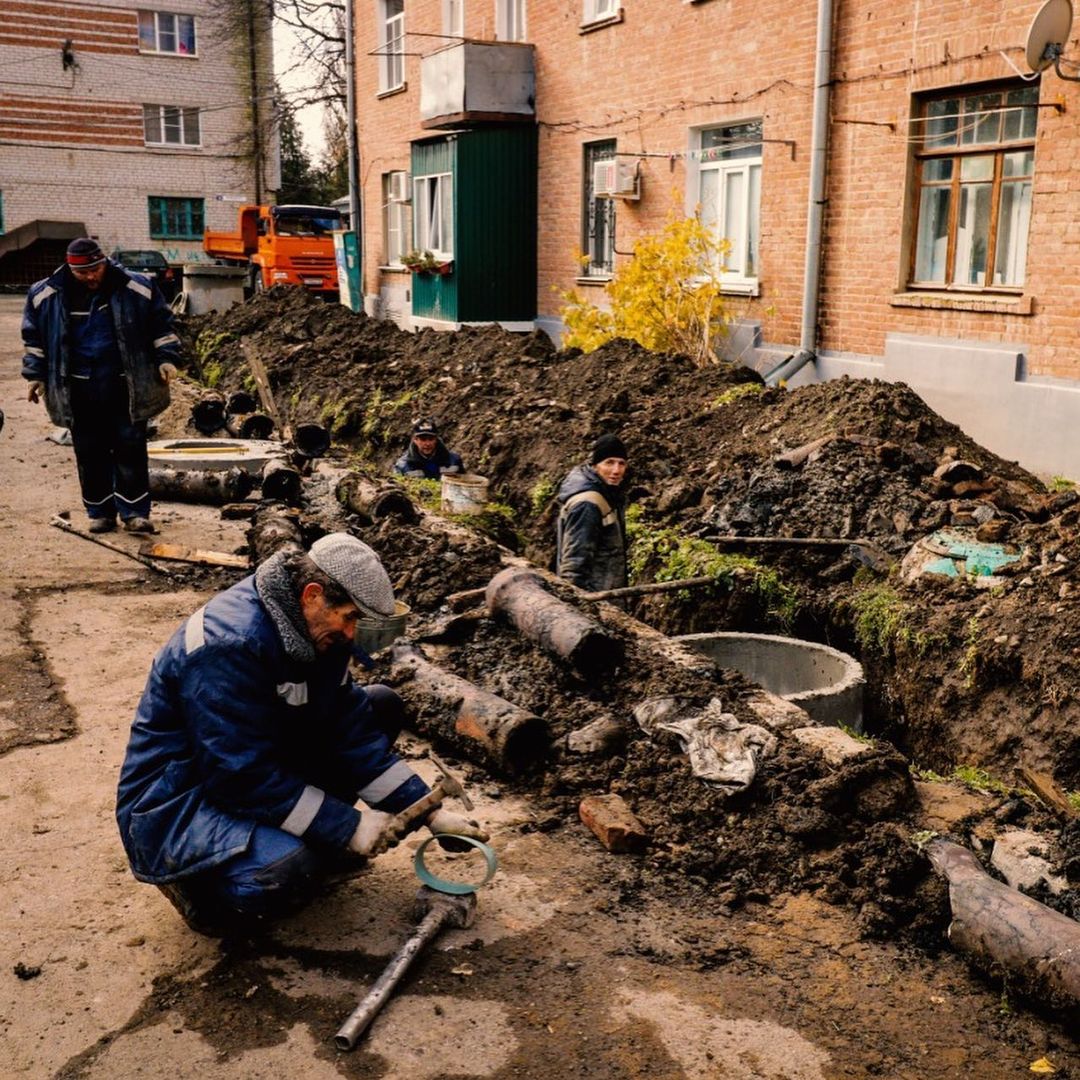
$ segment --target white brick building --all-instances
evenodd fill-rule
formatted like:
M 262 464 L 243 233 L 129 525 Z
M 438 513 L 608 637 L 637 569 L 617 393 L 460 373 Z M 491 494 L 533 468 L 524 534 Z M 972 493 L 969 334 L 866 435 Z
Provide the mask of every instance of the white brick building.
M 28 235 L 45 231 L 37 222 L 81 222 L 107 251 L 117 247 L 159 249 L 173 264 L 202 260 L 202 230 L 234 228 L 238 203 L 270 200 L 280 181 L 278 145 L 273 125 L 273 65 L 267 0 L 161 0 L 161 6 L 129 0 L 104 5 L 65 0 L 4 0 L 0 29 L 0 232 L 0 254 L 17 229 Z M 11 265 L 20 255 L 11 250 L 0 256 L 0 281 L 12 280 Z

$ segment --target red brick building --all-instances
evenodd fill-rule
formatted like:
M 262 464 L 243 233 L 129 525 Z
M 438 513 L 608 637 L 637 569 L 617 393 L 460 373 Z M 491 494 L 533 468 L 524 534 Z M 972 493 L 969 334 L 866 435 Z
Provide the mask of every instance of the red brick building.
M 819 289 L 805 288 L 818 26 L 823 13 L 817 0 L 737 6 L 728 0 L 563 0 L 378 0 L 357 15 L 358 111 L 368 304 L 405 323 L 442 326 L 493 320 L 560 331 L 558 290 L 575 286 L 601 301 L 603 283 L 640 234 L 656 231 L 670 214 L 699 212 L 733 243 L 725 274 L 736 322 L 728 349 L 765 371 L 804 346 L 808 318 L 814 360 L 793 376 L 793 383 L 847 374 L 906 380 L 937 409 L 993 448 L 1036 469 L 1080 477 L 1080 446 L 1070 437 L 1080 419 L 1080 303 L 1080 182 L 1073 167 L 1071 111 L 1080 107 L 1080 90 L 1051 71 L 1029 81 L 1022 47 L 1039 2 L 835 0 L 828 40 L 825 171 Z M 464 253 L 454 239 L 492 213 L 491 232 L 525 258 L 524 227 L 502 203 L 525 215 L 536 248 L 531 310 L 507 317 L 489 292 L 455 307 L 500 251 L 473 240 Z M 534 200 L 507 163 L 525 151 L 499 151 L 497 132 L 527 127 L 536 139 Z M 440 281 L 406 271 L 402 254 L 435 244 L 447 276 Z M 472 148 L 485 128 L 495 149 Z M 605 186 L 625 193 L 613 198 L 596 197 Z M 1064 53 L 1080 57 L 1075 37 Z

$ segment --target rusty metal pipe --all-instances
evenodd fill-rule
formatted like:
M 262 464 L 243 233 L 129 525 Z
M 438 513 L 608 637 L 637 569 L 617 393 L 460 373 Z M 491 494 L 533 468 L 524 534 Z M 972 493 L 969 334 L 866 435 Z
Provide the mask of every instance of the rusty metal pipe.
M 420 953 L 439 933 L 444 927 L 466 928 L 472 925 L 477 904 L 476 894 L 447 895 L 423 885 L 417 895 L 417 913 L 422 919 L 413 934 L 398 951 L 357 1007 L 340 1028 L 334 1039 L 336 1049 L 343 1051 L 351 1051 L 371 1024 L 402 978 Z
M 488 762 L 501 771 L 513 774 L 525 772 L 543 759 L 549 739 L 547 724 L 542 718 L 431 663 L 416 646 L 400 645 L 392 649 L 392 677 L 405 680 L 396 687 L 413 708 L 420 728 L 453 742 L 465 741 L 482 751 Z
M 516 628 L 547 651 L 569 662 L 584 676 L 610 671 L 622 661 L 624 654 L 623 643 L 599 624 L 548 591 L 542 578 L 532 570 L 510 567 L 491 578 L 486 590 L 487 607 L 491 614 L 504 614 Z

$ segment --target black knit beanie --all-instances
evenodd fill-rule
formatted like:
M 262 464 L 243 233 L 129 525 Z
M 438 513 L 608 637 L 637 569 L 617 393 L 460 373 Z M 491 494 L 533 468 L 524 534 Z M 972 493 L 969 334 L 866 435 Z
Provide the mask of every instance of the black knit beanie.
M 69 244 L 66 253 L 66 263 L 73 268 L 82 269 L 90 269 L 106 261 L 106 257 L 97 242 L 90 238 L 78 238 Z
M 592 448 L 588 464 L 594 465 L 609 458 L 618 458 L 626 461 L 628 457 L 625 445 L 618 436 L 611 434 L 603 434 L 597 439 Z

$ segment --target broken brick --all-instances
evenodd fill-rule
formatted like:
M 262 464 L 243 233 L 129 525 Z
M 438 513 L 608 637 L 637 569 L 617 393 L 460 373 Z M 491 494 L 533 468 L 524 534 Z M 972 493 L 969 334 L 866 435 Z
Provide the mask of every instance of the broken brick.
M 644 827 L 619 795 L 610 794 L 599 796 L 588 796 L 580 803 L 579 814 L 582 821 L 611 853 L 641 852 L 648 845 L 648 836 Z

